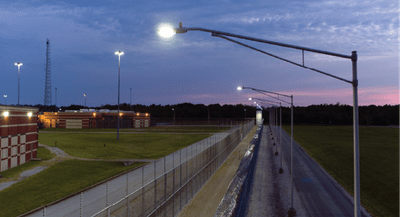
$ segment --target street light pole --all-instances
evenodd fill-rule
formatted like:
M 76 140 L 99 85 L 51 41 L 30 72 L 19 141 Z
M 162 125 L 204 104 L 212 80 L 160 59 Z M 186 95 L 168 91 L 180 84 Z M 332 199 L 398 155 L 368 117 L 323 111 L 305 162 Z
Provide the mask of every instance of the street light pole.
M 119 140 L 119 131 L 120 119 L 119 121 L 120 117 L 120 104 L 119 106 L 120 102 L 120 56 L 124 54 L 122 51 L 118 51 L 114 53 L 117 55 L 118 55 L 118 61 L 119 65 L 118 70 L 118 106 L 117 123 L 117 140 Z
M 14 64 L 18 66 L 18 105 L 20 105 L 20 66 L 23 64 L 19 62 Z
M 7 95 L 3 95 L 3 96 L 5 99 L 5 105 L 7 105 L 6 101 Z
M 174 116 L 173 121 L 175 126 L 175 111 L 173 107 L 172 110 L 174 112 Z
M 281 155 L 280 156 L 281 160 L 280 158 L 281 162 L 280 165 L 279 174 L 283 173 L 283 168 L 282 163 L 283 165 L 283 159 L 282 154 L 283 156 L 282 147 L 282 138 L 281 140 L 282 134 L 282 111 L 281 102 L 280 105 L 280 138 L 279 142 Z
M 351 56 L 352 64 L 352 71 L 353 79 L 352 83 L 353 89 L 353 126 L 354 144 L 354 148 L 353 152 L 354 158 L 354 217 L 361 217 L 360 204 L 360 173 L 359 150 L 359 125 L 358 102 L 358 91 L 357 68 L 357 52 L 353 51 Z
M 86 108 L 86 93 L 82 94 L 84 95 L 85 101 L 84 105 Z
M 130 88 L 130 109 L 131 111 L 132 98 L 132 88 Z
M 265 54 L 284 61 L 291 64 L 323 74 L 348 83 L 351 83 L 353 87 L 353 143 L 354 165 L 354 217 L 361 217 L 360 206 L 360 182 L 359 149 L 359 128 L 358 105 L 358 96 L 357 63 L 357 52 L 353 51 L 351 55 L 347 55 L 305 47 L 287 44 L 273 41 L 255 38 L 224 32 L 202 28 L 188 28 L 182 27 L 182 23 L 179 23 L 179 28 L 171 29 L 164 29 L 163 31 L 159 31 L 161 36 L 169 37 L 178 33 L 185 33 L 189 31 L 201 31 L 211 33 L 212 36 L 218 37 L 232 42 L 251 49 Z M 304 65 L 304 51 L 305 51 L 338 57 L 342 58 L 351 59 L 352 63 L 352 70 L 353 80 L 351 81 L 333 75 Z M 300 64 L 269 53 L 226 37 L 227 36 L 263 43 L 300 50 L 303 52 L 303 64 Z

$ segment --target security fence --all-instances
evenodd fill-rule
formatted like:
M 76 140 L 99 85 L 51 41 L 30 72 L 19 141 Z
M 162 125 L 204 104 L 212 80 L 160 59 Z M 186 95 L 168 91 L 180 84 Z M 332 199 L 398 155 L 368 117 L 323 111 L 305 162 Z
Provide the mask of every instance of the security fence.
M 238 125 L 230 130 L 222 133 L 218 133 L 208 138 L 193 144 L 185 148 L 129 172 L 116 177 L 77 194 L 71 196 L 64 200 L 39 208 L 25 216 L 39 217 L 40 216 L 90 216 L 96 217 L 111 216 L 147 217 L 164 216 L 176 216 L 179 212 L 201 188 L 211 175 L 214 173 L 252 128 L 254 125 L 254 121 L 249 121 L 242 125 Z

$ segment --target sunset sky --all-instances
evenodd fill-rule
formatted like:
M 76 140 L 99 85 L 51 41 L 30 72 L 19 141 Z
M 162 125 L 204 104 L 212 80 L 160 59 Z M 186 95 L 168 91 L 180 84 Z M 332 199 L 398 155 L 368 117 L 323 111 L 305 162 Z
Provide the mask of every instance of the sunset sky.
M 294 96 L 294 104 L 299 107 L 314 104 L 353 104 L 351 84 L 305 69 L 301 68 L 203 32 L 191 32 L 175 35 L 168 39 L 160 37 L 156 31 L 163 26 L 177 27 L 180 21 L 184 27 L 200 27 L 350 55 L 353 50 L 358 52 L 359 105 L 371 105 L 399 104 L 399 0 L 369 1 L 334 0 L 330 1 L 258 1 L 254 0 L 244 1 L 216 0 L 202 1 L 120 1 L 115 0 L 93 1 L 1 0 L 0 8 L 0 104 L 5 102 L 3 95 L 7 95 L 7 104 L 16 104 L 18 93 L 18 71 L 15 62 L 22 62 L 20 104 L 44 104 L 46 39 L 50 39 L 51 53 L 52 100 L 55 104 L 54 88 L 58 88 L 57 105 L 84 104 L 83 93 L 87 93 L 87 106 L 96 106 L 117 103 L 118 89 L 118 57 L 114 53 L 119 50 L 125 53 L 121 58 L 121 103 L 130 103 L 129 89 L 132 88 L 132 104 L 174 104 L 186 102 L 208 104 L 218 103 L 223 104 L 251 103 L 249 97 L 267 98 L 248 90 L 237 91 L 238 86 L 247 86 Z M 305 52 L 305 65 L 352 81 L 351 60 Z M 242 42 L 301 64 L 301 51 L 270 45 L 240 40 Z

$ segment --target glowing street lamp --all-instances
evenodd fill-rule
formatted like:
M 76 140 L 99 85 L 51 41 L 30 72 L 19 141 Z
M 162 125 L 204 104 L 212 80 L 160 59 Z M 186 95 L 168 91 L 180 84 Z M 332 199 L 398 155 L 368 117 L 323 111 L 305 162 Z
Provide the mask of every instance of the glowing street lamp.
M 20 103 L 20 66 L 23 64 L 19 62 L 14 64 L 17 66 L 18 66 L 18 106 Z
M 120 104 L 120 56 L 124 54 L 122 51 L 119 51 L 115 52 L 115 55 L 118 55 L 119 64 L 118 75 L 118 113 L 120 113 L 120 106 L 119 108 Z M 117 116 L 117 140 L 119 140 L 119 127 L 120 123 L 119 119 L 120 119 L 118 115 Z
M 168 27 L 163 27 L 159 30 L 158 31 L 159 35 L 163 37 L 168 38 L 172 37 L 175 33 L 175 32 L 172 28 Z

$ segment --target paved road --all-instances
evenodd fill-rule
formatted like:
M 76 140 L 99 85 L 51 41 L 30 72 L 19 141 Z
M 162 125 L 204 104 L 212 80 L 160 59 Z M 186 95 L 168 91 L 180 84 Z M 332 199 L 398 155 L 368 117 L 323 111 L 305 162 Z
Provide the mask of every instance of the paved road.
M 293 207 L 305 215 L 296 215 L 299 216 L 325 216 L 338 216 L 342 217 L 347 216 L 354 216 L 354 212 L 353 197 L 344 190 L 331 176 L 294 141 L 293 144 L 293 159 L 294 171 L 293 176 L 294 188 L 297 192 L 302 204 L 303 208 Z M 282 129 L 282 137 L 283 145 L 282 145 L 284 161 L 289 169 L 283 172 L 289 174 L 290 172 L 290 136 Z M 361 216 L 366 217 L 370 216 L 362 206 L 361 211 Z M 272 130 L 277 133 L 279 139 L 279 127 L 273 127 Z M 349 165 L 349 167 L 353 167 L 353 165 Z

